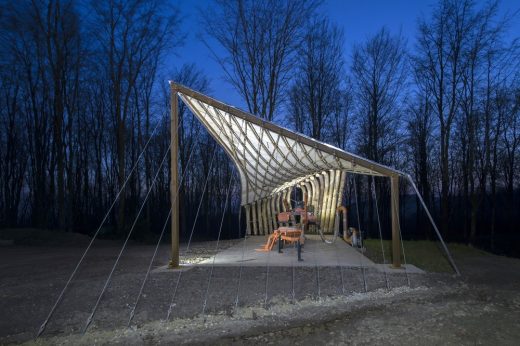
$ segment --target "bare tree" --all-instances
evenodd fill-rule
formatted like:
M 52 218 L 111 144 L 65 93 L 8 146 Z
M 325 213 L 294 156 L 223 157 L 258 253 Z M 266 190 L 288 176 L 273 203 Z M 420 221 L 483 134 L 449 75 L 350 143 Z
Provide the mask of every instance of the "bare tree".
M 351 150 L 354 148 L 354 143 L 353 136 L 354 130 L 353 126 L 354 122 L 355 102 L 353 87 L 353 83 L 349 77 L 347 77 L 344 82 L 341 92 L 338 96 L 340 98 L 340 102 L 336 104 L 337 109 L 333 112 L 332 117 L 330 135 L 333 143 L 340 148 Z
M 467 35 L 471 23 L 470 14 L 472 10 L 472 2 L 468 0 L 461 1 L 441 0 L 434 11 L 430 22 L 423 18 L 419 22 L 419 32 L 417 42 L 417 50 L 414 60 L 418 73 L 422 74 L 421 78 L 425 83 L 427 92 L 433 97 L 434 106 L 434 113 L 438 120 L 439 127 L 441 190 L 441 229 L 447 233 L 450 213 L 450 188 L 451 184 L 450 149 L 452 130 L 458 106 L 458 91 L 462 83 L 463 55 L 463 49 L 464 39 Z
M 207 46 L 211 49 L 215 58 L 221 66 L 229 83 L 234 86 L 246 101 L 249 111 L 269 120 L 273 120 L 277 107 L 281 104 L 283 95 L 287 90 L 296 50 L 302 39 L 302 31 L 308 19 L 312 17 L 318 4 L 317 0 L 289 1 L 272 0 L 260 1 L 245 0 L 227 1 L 219 0 L 217 8 L 202 12 L 203 22 L 207 37 L 215 40 L 225 52 L 225 56 L 221 56 L 212 47 L 212 43 L 206 42 Z
M 492 163 L 492 157 L 496 156 L 496 148 L 500 134 L 502 118 L 492 108 L 492 94 L 502 76 L 500 70 L 507 65 L 500 61 L 510 54 L 501 45 L 508 19 L 497 19 L 498 9 L 498 2 L 493 2 L 473 14 L 473 15 L 464 47 L 462 77 L 462 87 L 460 91 L 460 103 L 463 128 L 461 142 L 465 144 L 465 149 L 461 156 L 465 161 L 462 166 L 464 198 L 468 199 L 471 208 L 470 213 L 469 241 L 475 245 L 477 229 L 477 220 L 480 206 L 484 199 L 488 185 L 489 174 L 496 175 L 492 170 L 496 167 Z
M 12 66 L 17 66 L 9 63 L 4 66 L 0 66 L 0 225 L 4 225 L 10 227 L 16 226 L 17 224 L 21 199 L 21 192 L 24 185 L 27 165 L 27 157 L 26 134 L 23 129 L 24 123 L 20 118 L 21 100 L 19 96 L 21 92 L 21 88 L 18 71 L 13 71 Z
M 187 234 L 187 222 L 190 206 L 195 205 L 198 197 L 201 194 L 199 182 L 204 180 L 204 176 L 199 176 L 201 165 L 203 163 L 209 164 L 213 150 L 215 150 L 214 143 L 210 140 L 208 135 L 202 127 L 200 122 L 189 110 L 182 101 L 179 105 L 179 162 L 180 174 L 185 174 L 185 172 L 189 172 L 192 179 L 184 179 L 180 197 L 181 223 L 181 234 Z M 192 64 L 188 65 L 184 65 L 179 69 L 173 73 L 174 80 L 195 90 L 205 93 L 209 92 L 209 80 Z M 170 95 L 170 90 L 165 91 L 165 98 L 169 105 Z M 210 147 L 205 147 L 203 143 L 211 143 Z M 195 198 L 191 198 L 194 194 L 195 190 Z
M 27 175 L 30 197 L 30 211 L 33 225 L 40 227 L 48 227 L 52 221 L 52 207 L 53 195 L 49 196 L 49 192 L 54 193 L 50 186 L 54 179 L 51 173 L 53 166 L 51 156 L 53 145 L 52 116 L 49 111 L 51 100 L 49 92 L 49 77 L 47 63 L 47 53 L 45 43 L 45 36 L 35 24 L 40 12 L 44 10 L 27 1 L 20 2 L 6 2 L 2 3 L 3 15 L 1 23 L 2 51 L 6 56 L 6 62 L 13 62 L 17 68 L 13 71 L 16 77 L 20 79 L 20 109 L 12 109 L 18 112 L 17 116 L 23 119 L 27 134 L 26 140 L 29 163 Z M 19 96 L 16 92 L 13 97 Z
M 406 43 L 400 35 L 392 36 L 386 28 L 382 28 L 377 34 L 370 38 L 363 44 L 354 46 L 353 59 L 351 68 L 357 104 L 358 129 L 357 134 L 358 152 L 372 160 L 386 164 L 395 165 L 398 157 L 397 153 L 401 140 L 398 131 L 400 127 L 402 109 L 400 103 L 404 90 L 407 69 L 406 58 Z M 369 201 L 368 208 L 369 220 L 373 226 L 376 219 L 372 195 L 368 192 Z M 381 196 L 381 190 L 389 188 L 385 181 L 382 186 L 378 184 L 379 196 Z M 381 200 L 382 203 L 388 204 L 389 200 Z M 388 217 L 386 214 L 381 214 L 382 219 Z M 380 208 L 385 213 L 389 208 Z
M 341 113 L 342 94 L 341 83 L 343 73 L 343 60 L 342 56 L 343 44 L 343 34 L 341 30 L 331 24 L 325 19 L 318 19 L 309 24 L 302 43 L 297 50 L 298 56 L 296 64 L 295 81 L 290 90 L 289 115 L 299 130 L 308 134 L 315 139 L 323 140 L 327 122 L 332 119 L 332 114 Z
M 112 1 L 98 1 L 93 5 L 97 17 L 96 36 L 99 42 L 101 49 L 100 53 L 101 61 L 105 64 L 108 81 L 110 112 L 112 116 L 116 138 L 117 177 L 119 187 L 124 183 L 126 172 L 126 162 L 127 122 L 131 108 L 131 102 L 135 86 L 140 75 L 145 72 L 144 67 L 150 60 L 161 54 L 167 46 L 174 47 L 181 43 L 181 36 L 176 36 L 173 30 L 180 20 L 178 12 L 167 8 L 163 1 L 155 0 L 151 1 L 137 0 L 127 1 L 116 0 Z M 125 206 L 125 199 L 123 196 L 118 206 L 118 228 L 122 230 L 124 226 Z
M 34 15 L 36 29 L 42 32 L 45 52 L 45 61 L 48 65 L 48 70 L 50 91 L 51 114 L 53 121 L 53 152 L 51 168 L 51 185 L 54 185 L 54 169 L 56 169 L 57 200 L 58 228 L 63 229 L 67 228 L 68 210 L 65 206 L 66 177 L 65 170 L 67 164 L 66 159 L 67 152 L 72 153 L 66 139 L 66 129 L 70 136 L 73 112 L 69 112 L 72 101 L 68 98 L 78 96 L 74 91 L 76 85 L 73 81 L 78 79 L 79 57 L 81 53 L 80 49 L 79 26 L 79 15 L 73 1 L 61 1 L 51 0 L 46 3 L 42 2 L 32 2 L 32 8 Z
M 502 137 L 503 154 L 501 159 L 504 177 L 504 183 L 506 191 L 509 196 L 513 196 L 514 190 L 514 183 L 517 178 L 519 150 L 520 146 L 520 88 L 515 91 L 501 89 L 497 90 L 494 101 L 498 111 L 503 114 L 504 119 Z
M 432 197 L 432 190 L 431 185 L 434 180 L 432 173 L 432 154 L 434 142 L 432 137 L 433 133 L 433 121 L 432 106 L 427 94 L 423 93 L 418 93 L 415 103 L 410 106 L 407 124 L 408 141 L 411 161 L 411 169 L 415 177 L 419 191 L 428 205 L 431 205 Z M 416 198 L 417 219 L 416 220 L 417 228 L 420 229 L 420 225 L 425 224 L 429 223 L 424 221 L 425 214 L 422 218 L 420 212 L 421 208 L 418 198 Z
M 393 36 L 384 28 L 362 45 L 355 46 L 353 51 L 352 74 L 355 81 L 355 89 L 359 118 L 359 133 L 358 140 L 360 153 L 364 154 L 367 158 L 384 163 L 390 163 L 391 153 L 395 150 L 399 140 L 396 135 L 396 129 L 398 129 L 401 111 L 399 101 L 404 94 L 403 89 L 405 85 L 407 68 L 406 61 L 406 44 L 401 36 Z

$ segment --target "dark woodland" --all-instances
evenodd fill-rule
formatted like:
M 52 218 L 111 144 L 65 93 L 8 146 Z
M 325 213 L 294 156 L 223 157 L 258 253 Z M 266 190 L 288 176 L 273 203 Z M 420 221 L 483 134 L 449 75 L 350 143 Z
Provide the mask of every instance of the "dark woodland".
M 219 1 L 195 19 L 201 21 L 200 38 L 219 65 L 226 80 L 242 98 L 248 112 L 378 162 L 410 173 L 447 241 L 467 243 L 500 254 L 520 256 L 520 41 L 510 31 L 510 21 L 520 13 L 502 14 L 499 1 L 479 4 L 469 0 L 441 0 L 432 5 L 432 13 L 418 19 L 413 41 L 383 26 L 371 38 L 351 38 L 320 12 L 320 1 Z M 100 235 L 106 238 L 123 238 L 135 222 L 134 240 L 147 242 L 158 238 L 170 209 L 169 179 L 170 97 L 169 79 L 212 96 L 212 88 L 223 81 L 207 80 L 199 66 L 176 64 L 186 37 L 185 20 L 182 9 L 175 7 L 175 2 L 155 0 L 96 0 L 85 2 L 70 0 L 0 1 L 0 228 L 30 228 L 93 234 L 111 209 Z M 233 165 L 197 119 L 180 102 L 179 146 L 181 239 L 186 239 L 194 226 L 197 239 L 216 239 L 220 219 L 225 211 L 223 238 L 243 237 L 243 220 L 239 220 L 240 188 Z M 406 239 L 434 239 L 433 231 L 414 194 L 403 179 L 401 186 L 401 226 Z M 357 184 L 365 236 L 377 236 L 374 200 L 367 176 L 351 176 L 343 197 L 345 206 L 354 206 L 353 183 Z M 376 189 L 385 238 L 390 237 L 389 181 L 376 178 Z M 352 45 L 352 55 L 343 54 L 346 45 Z M 232 194 L 225 194 L 231 181 Z M 117 194 L 128 178 L 125 189 Z

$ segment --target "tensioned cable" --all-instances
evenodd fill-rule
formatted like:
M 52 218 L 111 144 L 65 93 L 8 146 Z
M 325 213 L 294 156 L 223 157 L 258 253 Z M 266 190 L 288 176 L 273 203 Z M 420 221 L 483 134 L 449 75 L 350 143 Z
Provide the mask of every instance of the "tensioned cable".
M 406 257 L 405 252 L 404 243 L 403 241 L 401 228 L 400 223 L 400 218 L 398 214 L 399 209 L 397 205 L 396 195 L 395 197 L 394 195 L 394 204 L 397 209 L 395 212 L 397 216 L 397 221 L 399 229 L 399 233 L 401 245 L 403 252 L 403 259 L 405 266 L 404 265 L 405 274 L 407 279 L 408 287 L 411 287 L 410 279 L 408 274 Z
M 357 185 L 354 176 L 352 176 L 353 183 L 354 187 L 354 191 L 356 203 L 357 220 L 358 224 L 359 233 L 361 249 L 363 249 L 362 233 L 361 226 L 361 222 L 359 210 L 359 203 L 357 191 Z M 367 292 L 367 285 L 365 272 L 365 268 L 362 262 L 362 256 L 361 252 L 358 252 L 360 260 L 360 264 L 361 266 L 363 279 L 364 287 L 365 292 Z
M 315 244 L 315 248 L 312 252 L 315 264 L 316 281 L 317 299 L 318 301 L 321 300 L 321 294 L 320 275 L 320 271 L 318 261 L 318 252 L 320 244 L 319 241 Z
M 264 309 L 268 308 L 267 304 L 268 302 L 268 281 L 269 275 L 270 263 L 271 251 L 269 251 L 267 256 L 266 271 L 265 291 L 264 302 Z M 292 201 L 296 201 L 296 190 L 293 185 L 293 187 L 292 188 L 294 192 L 294 199 L 291 199 L 291 196 L 292 190 L 289 194 L 289 199 Z M 278 242 L 282 241 L 280 237 L 279 236 Z M 268 230 L 267 233 L 269 234 Z M 289 206 L 292 207 L 292 206 L 293 205 Z M 302 220 L 299 221 L 302 222 Z M 277 245 L 280 246 L 280 245 L 281 244 Z
M 215 147 L 211 160 L 210 164 L 203 188 L 203 190 L 197 210 L 196 214 L 190 235 L 187 246 L 186 255 L 189 251 L 194 231 L 198 218 L 200 210 L 205 194 L 207 188 L 207 184 L 213 167 L 214 160 L 216 156 L 217 148 Z M 165 322 L 169 320 L 173 305 L 173 302 L 176 296 L 177 291 L 183 271 L 181 270 L 178 275 L 174 290 L 170 302 Z
M 141 286 L 136 300 L 134 304 L 130 313 L 130 316 L 127 325 L 127 327 L 129 327 L 132 321 L 141 296 L 150 273 L 152 265 L 158 251 L 159 246 L 169 220 L 172 213 L 172 208 L 170 208 L 162 229 L 157 246 L 156 247 L 153 255 L 149 265 L 144 279 Z
M 321 300 L 321 296 L 320 277 L 320 273 L 317 256 L 318 244 L 317 242 L 315 250 L 313 251 L 313 255 L 315 263 L 316 280 L 317 292 L 317 300 L 319 301 Z
M 239 296 L 240 285 L 241 281 L 243 265 L 245 254 L 245 249 L 246 245 L 245 245 L 247 237 L 247 232 L 245 232 L 242 247 L 242 255 L 237 284 L 236 296 L 235 301 L 234 308 L 232 313 L 236 312 L 238 306 Z M 241 215 L 242 207 L 243 206 L 239 205 L 238 222 L 238 239 L 240 238 L 241 220 Z M 247 226 L 246 224 L 246 228 L 247 230 Z M 247 214 L 247 209 L 246 212 Z
M 319 269 L 317 261 L 316 255 L 314 252 L 315 264 L 316 281 L 317 287 L 317 297 L 319 301 L 320 299 L 321 294 L 320 289 L 320 278 Z M 316 162 L 317 156 L 317 152 L 315 149 L 315 155 L 314 159 Z M 323 189 L 323 198 L 325 198 L 325 195 L 326 191 L 327 190 Z M 322 211 L 321 208 L 321 204 L 323 203 L 319 203 L 320 205 L 320 215 Z M 320 230 L 322 226 L 322 223 L 320 223 Z
M 292 294 L 292 302 L 294 305 L 295 301 L 295 276 L 294 255 L 291 259 L 292 278 L 291 284 Z M 296 251 L 298 251 L 298 243 L 296 243 L 295 246 Z M 300 246 L 300 250 L 301 252 L 301 248 Z M 305 238 L 305 233 L 304 236 Z
M 291 286 L 292 292 L 292 302 L 294 305 L 295 301 L 295 270 L 294 261 L 294 257 L 293 255 L 291 259 L 292 275 L 292 279 L 291 283 L 292 287 Z M 297 243 L 296 246 L 298 246 Z M 296 249 L 297 251 L 297 248 Z
M 375 180 L 373 175 L 372 177 L 372 192 L 375 204 L 376 213 L 377 217 L 379 233 L 380 237 L 380 241 L 382 252 L 384 266 L 383 270 L 385 278 L 387 289 L 390 289 L 389 284 L 386 268 L 386 261 L 383 243 L 382 234 L 379 211 L 378 210 L 378 204 L 377 195 L 375 187 Z
M 337 248 L 335 250 L 335 255 L 338 263 L 340 274 L 341 283 L 342 289 L 342 293 L 344 296 L 345 292 L 344 279 L 343 271 L 343 267 L 339 258 Z M 345 175 L 345 180 L 343 180 L 344 186 L 344 188 L 338 201 L 340 205 L 343 203 L 343 200 L 347 186 L 348 180 L 346 176 Z M 339 233 L 340 219 L 340 217 L 338 217 L 338 213 L 336 208 L 335 226 L 337 230 L 337 233 Z M 347 229 L 342 230 L 346 233 Z M 346 225 L 346 222 L 344 222 L 344 225 Z M 337 224 L 337 228 L 336 226 L 336 222 Z
M 154 177 L 151 185 L 135 218 L 130 230 L 111 270 L 100 293 L 93 309 L 90 315 L 87 320 L 84 328 L 82 333 L 85 333 L 91 323 L 103 296 L 109 284 L 113 274 L 124 251 L 137 222 L 144 207 L 159 175 L 168 155 L 169 151 L 171 147 L 171 142 L 160 164 Z
M 455 272 L 457 277 L 461 275 L 461 274 L 450 253 L 440 233 L 439 229 L 438 229 L 430 212 L 411 176 L 407 173 L 406 176 L 416 194 L 424 209 L 431 223 L 444 250 L 448 260 Z
M 239 278 L 238 276 L 236 295 L 234 309 L 233 308 L 233 313 L 237 310 L 239 302 L 239 297 L 241 280 L 243 271 L 243 266 L 245 255 L 245 254 L 247 235 L 245 231 L 242 247 L 242 258 L 239 271 Z M 239 230 L 240 228 L 240 215 L 241 213 L 239 211 Z M 251 223 L 255 222 L 252 220 L 250 220 L 249 225 L 249 227 L 251 227 Z M 255 198 L 256 196 L 256 191 L 255 193 Z M 246 213 L 248 212 L 246 208 Z M 246 228 L 247 230 L 247 226 L 246 224 Z M 247 217 L 246 220 L 247 222 Z
M 271 251 L 272 250 L 268 251 L 266 267 L 266 273 L 265 288 L 264 305 L 264 309 L 267 309 L 268 293 L 268 282 L 270 263 Z M 282 241 L 279 237 L 278 241 L 280 242 Z M 269 232 L 267 229 L 267 234 L 269 234 Z
M 231 173 L 228 189 L 226 195 L 226 201 L 224 206 L 221 220 L 217 240 L 215 250 L 215 254 L 213 257 L 212 265 L 210 271 L 208 278 L 207 285 L 201 316 L 204 318 L 205 310 L 207 305 L 207 301 L 210 287 L 215 264 L 215 261 L 218 254 L 218 250 L 221 234 L 222 229 L 226 211 L 229 199 L 229 196 L 231 189 L 234 177 L 233 173 Z
M 137 167 L 140 160 L 147 148 L 156 131 L 161 123 L 162 117 L 153 130 L 149 137 L 137 159 L 126 178 L 109 208 L 101 222 L 98 228 L 92 237 L 87 247 L 83 253 L 81 257 L 76 266 L 69 277 L 64 287 L 60 293 L 56 301 L 45 320 L 40 327 L 36 337 L 39 337 L 44 331 L 53 314 L 60 303 L 63 296 L 87 254 L 98 235 L 102 227 L 106 221 L 116 203 L 129 180 L 131 176 Z
M 340 273 L 340 277 L 341 283 L 342 294 L 345 294 L 344 279 L 343 275 L 343 271 L 340 260 L 339 258 L 337 249 L 336 244 L 331 244 L 335 247 L 334 248 L 333 250 L 336 258 L 338 268 Z M 334 226 L 338 231 L 339 232 L 340 219 L 336 213 L 335 219 Z
M 239 297 L 241 280 L 243 271 L 243 266 L 245 254 L 246 242 L 248 234 L 247 233 L 248 226 L 251 233 L 251 225 L 254 221 L 250 219 L 249 224 L 247 224 L 248 217 L 246 217 L 246 232 L 244 232 L 244 238 L 242 246 L 242 259 L 240 264 L 239 275 L 237 283 L 236 297 L 234 306 L 233 313 L 237 310 L 239 302 Z M 239 214 L 239 238 L 240 236 L 240 232 L 241 208 L 242 208 L 240 205 Z M 245 127 L 245 132 L 243 132 L 244 136 L 247 136 L 247 132 L 248 126 Z M 255 198 L 257 197 L 257 193 L 255 189 L 254 195 L 255 193 Z M 246 209 L 246 213 L 249 213 L 248 209 Z M 244 154 L 246 149 L 244 145 Z M 248 207 L 252 209 L 252 206 Z M 249 214 L 246 215 L 249 216 Z
M 144 289 L 146 283 L 149 277 L 150 272 L 157 254 L 162 239 L 165 233 L 165 230 L 169 219 L 172 213 L 172 209 L 171 207 L 167 216 L 160 235 L 156 245 L 155 250 L 151 259 L 144 279 L 141 286 L 136 300 L 131 311 L 129 319 L 127 326 L 129 326 L 134 316 L 137 307 Z M 177 189 L 172 205 L 177 200 L 179 193 L 181 187 L 188 170 L 187 169 L 190 163 L 194 153 L 196 145 L 193 145 L 190 151 L 189 157 L 177 188 Z
M 239 302 L 239 297 L 241 280 L 243 271 L 243 265 L 244 261 L 246 244 L 247 236 L 247 226 L 251 231 L 251 224 L 255 221 L 251 220 L 250 220 L 248 226 L 246 222 L 246 231 L 244 234 L 244 238 L 242 246 L 242 259 L 240 264 L 239 275 L 237 283 L 237 286 L 235 302 L 234 306 L 233 313 L 237 310 Z M 241 210 L 239 210 L 239 237 L 240 235 L 240 224 Z M 257 194 L 255 190 L 255 199 L 257 196 Z M 252 204 L 249 208 L 253 208 Z M 248 213 L 248 211 L 246 208 L 246 213 Z M 248 218 L 246 216 L 246 221 L 247 221 Z M 247 132 L 247 128 L 246 126 L 246 130 Z M 253 233 L 252 230 L 251 233 Z

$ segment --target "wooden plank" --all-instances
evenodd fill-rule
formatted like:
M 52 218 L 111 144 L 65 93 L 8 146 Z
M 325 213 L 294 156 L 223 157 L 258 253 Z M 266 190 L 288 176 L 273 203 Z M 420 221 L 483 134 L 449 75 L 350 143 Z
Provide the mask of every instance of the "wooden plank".
M 391 177 L 391 211 L 392 233 L 392 266 L 395 268 L 400 268 L 401 266 L 400 236 L 399 227 L 399 177 Z
M 338 203 L 339 197 L 342 192 L 342 180 L 341 182 L 342 175 L 342 171 L 340 170 L 335 170 L 334 173 L 335 177 L 334 182 L 334 186 L 333 197 L 331 205 L 330 217 L 329 224 L 329 229 L 333 231 L 335 223 L 336 215 L 336 210 L 338 206 L 341 203 Z
M 397 170 L 342 150 L 334 147 L 301 134 L 296 133 L 273 123 L 259 118 L 251 114 L 225 104 L 210 97 L 195 91 L 177 83 L 170 82 L 170 87 L 175 90 L 221 110 L 272 131 L 278 134 L 318 149 L 333 155 L 337 155 L 338 158 L 348 161 L 365 168 L 370 172 L 364 173 L 366 174 L 389 176 L 394 176 L 405 175 Z
M 322 207 L 321 220 L 320 225 L 322 226 L 323 232 L 328 232 L 327 216 L 330 186 L 329 172 L 325 172 L 321 175 L 323 175 L 324 185 L 324 193 L 322 203 Z
M 269 234 L 271 234 L 273 231 L 272 223 L 271 221 L 272 217 L 271 206 L 271 196 L 268 196 L 266 199 L 266 204 L 267 222 L 267 226 Z
M 312 193 L 312 199 L 310 203 L 314 208 L 314 210 L 315 214 L 318 210 L 318 207 L 317 203 L 319 196 L 319 186 L 317 181 L 315 177 L 312 177 L 310 180 L 311 187 L 313 192 Z
M 246 233 L 247 235 L 251 235 L 251 206 L 250 204 L 246 204 L 245 206 L 246 224 Z
M 258 200 L 256 204 L 257 210 L 257 218 L 259 235 L 264 235 L 265 233 L 263 224 L 262 219 L 262 199 Z
M 322 212 L 323 202 L 325 191 L 324 181 L 324 177 L 323 173 L 321 173 L 317 176 L 317 180 L 319 187 L 319 191 L 318 200 L 316 208 L 317 208 L 318 218 L 317 218 L 320 228 L 322 227 L 321 221 L 322 219 Z
M 270 233 L 269 230 L 267 214 L 267 198 L 264 198 L 262 201 L 262 218 L 264 230 L 265 233 L 263 234 L 268 234 Z
M 179 256 L 179 198 L 177 198 L 178 184 L 178 103 L 178 97 L 176 92 L 171 92 L 171 97 L 170 101 L 171 105 L 170 133 L 171 141 L 171 149 L 170 153 L 171 165 L 170 169 L 171 173 L 170 182 L 170 196 L 172 212 L 171 213 L 171 247 L 172 251 L 171 258 L 169 265 L 170 268 L 178 268 L 180 263 Z
M 255 235 L 259 235 L 258 225 L 257 218 L 257 205 L 256 207 L 257 202 L 255 200 L 251 205 L 252 216 L 253 234 Z
M 272 195 L 270 200 L 271 216 L 271 221 L 273 232 L 276 228 L 277 230 L 276 217 L 276 211 L 275 207 L 276 203 L 277 195 Z
M 329 200 L 327 206 L 326 222 L 327 224 L 326 230 L 327 228 L 328 232 L 332 232 L 333 231 L 331 225 L 331 219 L 333 218 L 333 214 L 335 214 L 334 201 L 334 197 L 336 189 L 336 179 L 335 170 L 330 170 L 329 173 Z

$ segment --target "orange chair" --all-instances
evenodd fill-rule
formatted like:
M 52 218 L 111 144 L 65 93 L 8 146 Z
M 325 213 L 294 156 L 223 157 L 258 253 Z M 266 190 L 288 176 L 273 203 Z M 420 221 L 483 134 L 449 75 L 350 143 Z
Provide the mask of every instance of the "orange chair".
M 303 245 L 303 231 L 300 223 L 300 226 L 281 226 L 272 233 L 268 238 L 266 243 L 260 248 L 255 251 L 266 252 L 271 251 L 272 249 L 279 239 L 281 239 L 285 242 L 290 243 L 296 243 L 299 239 Z M 277 215 L 277 220 L 280 225 L 295 223 L 292 219 L 293 212 L 282 212 Z

